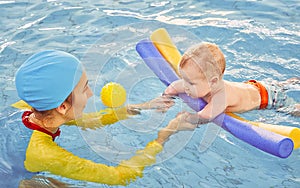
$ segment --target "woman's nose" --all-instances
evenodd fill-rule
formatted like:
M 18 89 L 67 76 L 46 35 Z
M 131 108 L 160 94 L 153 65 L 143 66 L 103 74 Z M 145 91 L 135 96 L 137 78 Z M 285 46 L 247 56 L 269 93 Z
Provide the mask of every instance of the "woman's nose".
M 92 95 L 93 97 L 93 93 L 89 85 L 88 87 L 88 97 L 89 99 Z

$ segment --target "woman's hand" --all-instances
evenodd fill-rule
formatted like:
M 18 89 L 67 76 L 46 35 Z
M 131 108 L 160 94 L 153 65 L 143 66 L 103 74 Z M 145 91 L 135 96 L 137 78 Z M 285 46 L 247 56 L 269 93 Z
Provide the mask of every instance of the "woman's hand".
M 147 102 L 140 104 L 136 104 L 128 105 L 127 107 L 128 111 L 144 110 L 147 109 L 155 109 L 160 112 L 165 112 L 171 107 L 174 105 L 173 97 L 165 95 L 158 97 Z
M 209 122 L 209 120 L 207 119 L 202 118 L 197 114 L 198 113 L 194 114 L 187 112 L 180 112 L 182 113 L 177 114 L 181 116 L 181 118 L 185 120 L 185 121 L 195 125 L 205 124 Z
M 187 112 L 181 112 L 183 113 L 179 113 L 173 120 L 172 119 L 166 127 L 160 130 L 158 134 L 158 138 L 155 140 L 161 144 L 163 144 L 167 141 L 170 136 L 179 131 L 190 131 L 195 129 L 200 124 L 203 124 L 208 122 L 208 120 L 202 120 L 199 124 L 199 121 L 197 122 L 196 123 L 196 119 L 193 119 L 195 122 L 192 123 L 188 121 L 192 120 L 190 118 L 196 118 L 191 116 L 195 116 Z

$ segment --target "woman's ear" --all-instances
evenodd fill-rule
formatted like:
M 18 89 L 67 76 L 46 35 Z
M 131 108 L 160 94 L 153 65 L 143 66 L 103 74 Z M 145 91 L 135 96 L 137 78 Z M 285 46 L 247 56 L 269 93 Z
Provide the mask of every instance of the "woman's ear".
M 69 102 L 65 101 L 61 104 L 61 105 L 56 108 L 56 111 L 61 114 L 64 115 L 66 114 L 71 107 L 71 104 Z

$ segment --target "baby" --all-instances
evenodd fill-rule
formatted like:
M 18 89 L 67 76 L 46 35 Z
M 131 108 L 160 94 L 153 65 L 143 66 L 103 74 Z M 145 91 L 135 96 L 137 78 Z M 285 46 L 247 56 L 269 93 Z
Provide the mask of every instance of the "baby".
M 226 64 L 224 55 L 223 54 L 217 45 L 209 43 L 201 43 L 187 50 L 182 57 L 179 65 L 179 69 L 182 79 L 175 81 L 165 90 L 165 94 L 170 95 L 176 95 L 179 93 L 185 93 L 193 98 L 201 98 L 207 102 L 207 105 L 200 111 L 196 114 L 182 113 L 186 115 L 186 121 L 193 123 L 204 123 L 210 121 L 223 112 L 243 112 L 255 109 L 264 109 L 268 107 L 273 108 L 281 108 L 293 101 L 280 91 L 275 91 L 279 89 L 280 83 L 276 85 L 270 86 L 264 85 L 258 81 L 252 80 L 243 83 L 224 81 L 223 76 Z M 297 77 L 286 82 L 299 85 L 300 81 Z M 299 115 L 299 104 L 297 104 L 295 109 L 297 109 L 293 115 Z M 279 97 L 278 93 L 282 93 Z

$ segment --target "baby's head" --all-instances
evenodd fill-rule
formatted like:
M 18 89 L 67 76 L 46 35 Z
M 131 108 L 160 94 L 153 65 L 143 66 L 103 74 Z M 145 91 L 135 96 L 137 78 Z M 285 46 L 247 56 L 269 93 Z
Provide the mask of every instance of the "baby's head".
M 198 98 L 205 97 L 211 95 L 214 91 L 218 91 L 223 85 L 221 83 L 222 78 L 225 68 L 225 59 L 223 54 L 219 48 L 215 44 L 207 43 L 202 43 L 188 49 L 182 57 L 179 65 L 179 69 L 181 76 L 183 80 L 185 93 L 192 97 Z
M 210 78 L 216 76 L 220 78 L 221 79 L 224 73 L 226 64 L 224 55 L 218 46 L 214 44 L 210 43 L 200 43 L 188 49 L 183 55 L 179 65 L 180 69 L 182 69 L 186 66 L 191 66 L 191 64 L 197 65 L 195 67 L 195 71 L 196 71 L 206 78 Z

